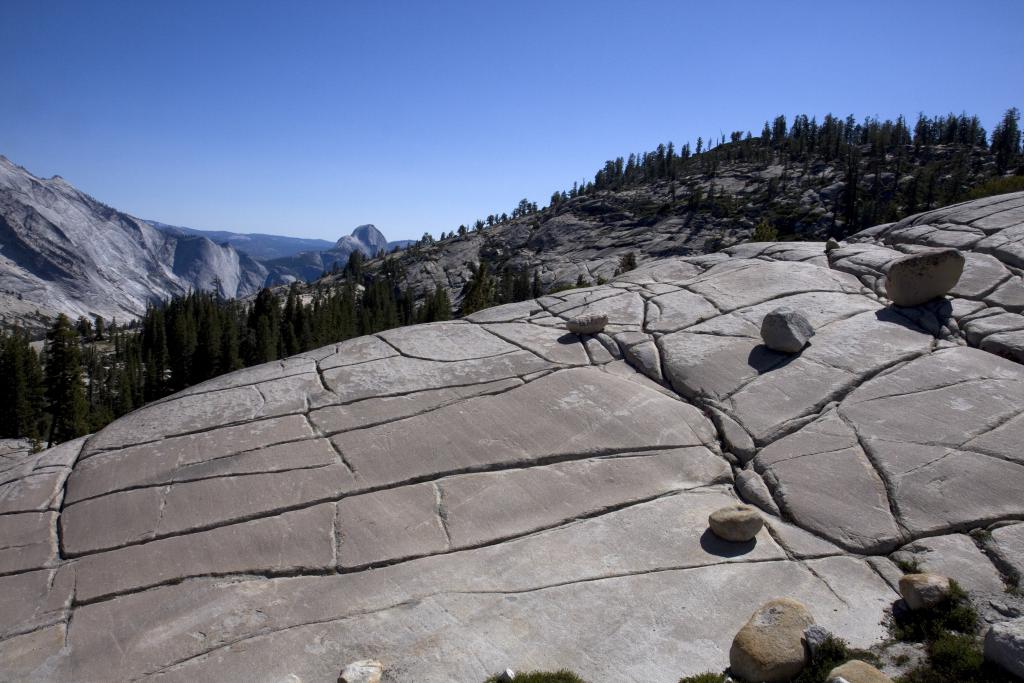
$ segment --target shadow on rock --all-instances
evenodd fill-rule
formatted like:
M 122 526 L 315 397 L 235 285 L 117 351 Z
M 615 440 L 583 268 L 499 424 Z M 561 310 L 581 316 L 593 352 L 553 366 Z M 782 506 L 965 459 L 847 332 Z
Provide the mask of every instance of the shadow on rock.
M 952 302 L 948 299 L 943 298 L 934 300 L 918 306 L 906 307 L 891 305 L 875 312 L 876 318 L 881 322 L 897 324 L 918 332 L 924 332 L 935 336 L 939 335 L 943 327 L 953 320 Z
M 764 344 L 759 344 L 750 351 L 747 361 L 749 366 L 756 370 L 760 375 L 783 367 L 800 355 L 798 354 L 788 354 L 772 350 Z
M 700 546 L 706 552 L 713 555 L 726 558 L 730 558 L 740 556 L 751 552 L 756 546 L 757 542 L 756 538 L 746 542 L 734 542 L 726 541 L 716 536 L 710 529 L 706 529 L 700 539 Z

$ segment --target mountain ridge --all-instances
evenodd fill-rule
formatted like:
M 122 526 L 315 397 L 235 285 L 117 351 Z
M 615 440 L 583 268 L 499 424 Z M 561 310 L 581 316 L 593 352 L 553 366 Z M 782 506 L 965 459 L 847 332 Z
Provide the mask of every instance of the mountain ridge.
M 264 266 L 229 246 L 219 245 L 203 236 L 167 235 L 144 221 L 104 204 L 57 176 L 49 179 L 40 178 L 0 155 L 0 321 L 36 328 L 61 312 L 72 317 L 101 315 L 106 318 L 131 318 L 141 314 L 148 304 L 196 289 L 216 288 L 223 296 L 236 297 L 253 293 L 263 286 L 267 274 Z

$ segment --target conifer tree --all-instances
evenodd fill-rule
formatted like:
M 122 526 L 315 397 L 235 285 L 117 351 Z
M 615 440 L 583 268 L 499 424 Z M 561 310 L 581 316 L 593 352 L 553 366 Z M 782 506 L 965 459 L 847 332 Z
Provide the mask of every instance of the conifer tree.
M 49 439 L 51 444 L 73 439 L 86 433 L 88 408 L 83 385 L 80 353 L 77 336 L 65 314 L 60 314 L 47 336 L 45 375 L 45 389 L 49 412 L 52 416 Z

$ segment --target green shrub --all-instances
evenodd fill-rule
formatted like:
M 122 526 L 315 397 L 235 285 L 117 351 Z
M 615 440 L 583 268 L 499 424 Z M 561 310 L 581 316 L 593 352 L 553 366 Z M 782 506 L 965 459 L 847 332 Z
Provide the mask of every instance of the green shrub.
M 900 570 L 905 574 L 910 574 L 917 573 L 921 571 L 920 565 L 918 560 L 916 558 L 909 560 L 900 559 L 895 561 L 895 563 Z
M 950 581 L 950 595 L 943 602 L 933 608 L 913 611 L 908 610 L 894 616 L 892 627 L 892 634 L 895 639 L 910 642 L 923 642 L 935 640 L 947 632 L 955 632 L 965 634 L 972 634 L 977 630 L 978 616 L 965 592 L 955 581 Z
M 984 661 L 981 649 L 973 636 L 960 634 L 947 633 L 940 636 L 929 645 L 928 650 L 931 665 L 934 670 L 941 673 L 954 680 L 970 680 L 981 667 Z
M 1008 176 L 1002 177 L 994 178 L 976 187 L 969 191 L 966 198 L 971 200 L 1001 194 L 1020 191 L 1024 190 L 1024 176 Z
M 927 650 L 929 657 L 927 662 L 897 679 L 898 683 L 1014 683 L 1017 679 L 994 666 L 985 662 L 981 648 L 976 638 L 965 634 L 944 633 L 928 644 Z
M 575 674 L 564 669 L 553 672 L 534 671 L 528 672 L 516 673 L 514 681 L 517 683 L 585 683 L 585 681 Z M 487 679 L 486 683 L 496 683 L 499 679 L 500 673 Z
M 699 674 L 680 679 L 679 683 L 724 683 L 726 675 L 710 672 Z
M 822 683 L 827 680 L 828 673 L 834 668 L 852 659 L 859 659 L 874 664 L 878 663 L 877 657 L 869 652 L 849 648 L 846 642 L 834 636 L 829 636 L 817 650 L 809 663 L 792 683 Z

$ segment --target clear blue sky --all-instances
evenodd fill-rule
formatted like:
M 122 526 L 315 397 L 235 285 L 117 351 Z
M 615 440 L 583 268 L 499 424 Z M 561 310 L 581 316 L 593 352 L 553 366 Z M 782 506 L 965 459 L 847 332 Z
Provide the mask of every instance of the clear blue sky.
M 522 196 L 545 205 L 551 193 L 595 172 L 606 159 L 673 140 L 678 144 L 739 129 L 758 131 L 765 119 L 780 113 L 894 116 L 965 111 L 978 114 L 989 131 L 1008 106 L 1024 106 L 1024 3 L 1019 0 L 846 2 L 597 2 L 278 2 L 134 2 L 0 0 L 0 152 L 40 176 L 58 174 L 108 204 L 138 216 L 182 225 L 335 239 L 359 223 L 373 222 L 392 239 L 446 231 L 495 211 L 510 210 Z

